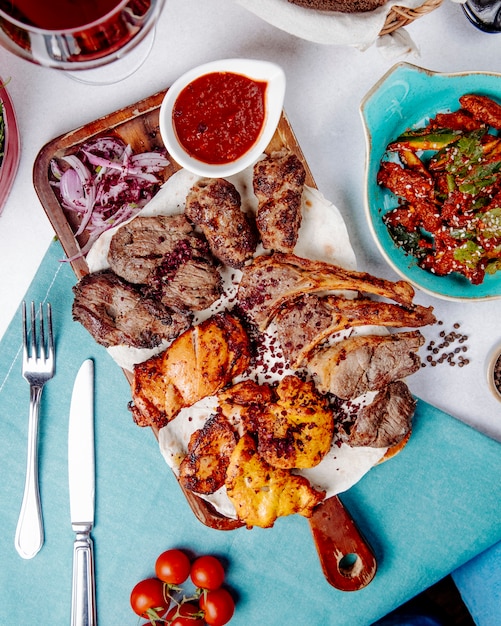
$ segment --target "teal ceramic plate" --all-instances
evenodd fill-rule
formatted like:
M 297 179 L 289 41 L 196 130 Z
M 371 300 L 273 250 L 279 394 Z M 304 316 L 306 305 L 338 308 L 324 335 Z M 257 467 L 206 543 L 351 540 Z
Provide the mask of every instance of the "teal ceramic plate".
M 376 179 L 380 162 L 388 143 L 408 128 L 422 125 L 438 112 L 450 111 L 459 108 L 458 98 L 465 93 L 485 94 L 501 101 L 501 74 L 481 72 L 471 72 L 448 74 L 433 72 L 404 62 L 396 65 L 371 89 L 362 102 L 360 110 L 366 134 L 365 205 L 369 226 L 380 250 L 390 265 L 404 278 L 423 291 L 442 299 L 466 301 L 501 298 L 501 272 L 486 277 L 481 285 L 473 285 L 461 275 L 436 276 L 418 267 L 414 259 L 395 246 L 382 220 L 382 215 L 399 204 L 396 196 L 376 183 Z

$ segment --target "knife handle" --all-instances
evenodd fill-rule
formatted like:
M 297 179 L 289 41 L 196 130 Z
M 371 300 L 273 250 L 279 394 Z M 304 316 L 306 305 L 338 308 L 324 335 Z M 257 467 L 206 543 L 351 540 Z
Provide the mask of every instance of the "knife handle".
M 95 593 L 93 542 L 90 535 L 91 525 L 78 528 L 73 527 L 76 532 L 76 538 L 74 542 L 73 555 L 72 605 L 71 612 L 71 626 L 95 626 L 97 623 Z

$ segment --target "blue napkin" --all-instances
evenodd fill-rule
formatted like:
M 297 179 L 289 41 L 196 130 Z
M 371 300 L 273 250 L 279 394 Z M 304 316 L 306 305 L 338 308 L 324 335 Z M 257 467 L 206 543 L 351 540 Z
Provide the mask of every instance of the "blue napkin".
M 195 518 L 160 453 L 152 431 L 135 426 L 127 407 L 131 395 L 124 375 L 107 354 L 71 316 L 72 286 L 76 280 L 57 241 L 51 245 L 25 299 L 52 302 L 56 335 L 57 371 L 43 393 L 39 444 L 41 492 L 46 544 L 33 560 L 21 560 L 14 548 L 14 535 L 22 496 L 25 472 L 28 411 L 28 385 L 21 376 L 21 324 L 18 312 L 0 345 L 0 460 L 3 474 L 0 483 L 0 624 L 16 622 L 63 625 L 69 622 L 73 533 L 70 526 L 67 475 L 67 430 L 71 391 L 77 370 L 84 359 L 94 358 L 96 369 L 96 458 L 97 478 L 95 539 L 98 614 L 100 626 L 137 625 L 139 621 L 129 607 L 129 594 L 136 582 L 153 574 L 156 556 L 169 547 L 183 547 L 197 554 L 213 553 L 223 558 L 227 566 L 227 581 L 238 602 L 232 625 L 243 626 L 251 624 L 300 626 L 335 625 L 360 626 L 370 624 L 501 539 L 501 449 L 499 444 L 444 413 L 419 400 L 412 439 L 398 456 L 377 467 L 341 497 L 378 556 L 378 573 L 369 586 L 359 592 L 343 593 L 330 586 L 323 577 L 307 520 L 297 515 L 278 520 L 273 529 L 218 531 L 206 527 Z
M 501 542 L 500 542 L 457 569 L 452 574 L 453 579 L 461 594 L 462 598 L 477 626 L 497 626 L 501 619 Z

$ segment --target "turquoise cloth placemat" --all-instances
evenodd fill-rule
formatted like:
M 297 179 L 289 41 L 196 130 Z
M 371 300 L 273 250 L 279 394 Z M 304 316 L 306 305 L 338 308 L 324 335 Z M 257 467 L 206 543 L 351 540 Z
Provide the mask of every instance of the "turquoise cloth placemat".
M 28 406 L 28 385 L 21 376 L 21 325 L 19 311 L 0 344 L 0 530 L 0 623 L 63 624 L 69 623 L 73 533 L 70 526 L 67 478 L 67 429 L 71 390 L 76 373 L 83 359 L 93 358 L 96 366 L 96 451 L 97 487 L 95 539 L 98 614 L 100 626 L 135 626 L 139 622 L 129 607 L 129 593 L 139 579 L 152 575 L 156 556 L 169 547 L 180 546 L 198 553 L 214 553 L 226 559 L 228 583 L 234 591 L 238 606 L 231 625 L 295 626 L 368 625 L 501 539 L 501 445 L 431 406 L 418 401 L 413 437 L 397 457 L 375 468 L 342 498 L 378 556 L 378 573 L 370 585 L 359 592 L 343 593 L 331 587 L 323 578 L 307 521 L 298 515 L 279 520 L 273 529 L 218 531 L 207 528 L 194 517 L 175 480 L 161 456 L 151 430 L 136 427 L 126 406 L 131 396 L 125 376 L 106 353 L 71 317 L 73 274 L 69 265 L 60 262 L 64 255 L 58 242 L 52 243 L 28 293 L 27 300 L 51 300 L 57 344 L 57 373 L 44 390 L 39 442 L 41 491 L 46 543 L 34 560 L 21 560 L 14 548 L 14 535 L 22 496 L 25 472 Z

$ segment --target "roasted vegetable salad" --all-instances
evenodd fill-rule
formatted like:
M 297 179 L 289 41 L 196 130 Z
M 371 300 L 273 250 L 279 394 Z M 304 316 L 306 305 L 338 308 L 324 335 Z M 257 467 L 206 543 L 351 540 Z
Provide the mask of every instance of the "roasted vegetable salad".
M 395 244 L 413 257 L 421 268 L 440 276 L 456 273 L 463 274 L 473 285 L 482 283 L 486 273 L 492 274 L 501 269 L 501 136 L 501 104 L 484 95 L 466 94 L 459 98 L 460 109 L 449 113 L 439 113 L 421 128 L 408 130 L 388 145 L 378 173 L 377 182 L 398 196 L 400 204 L 383 215 L 383 219 Z

